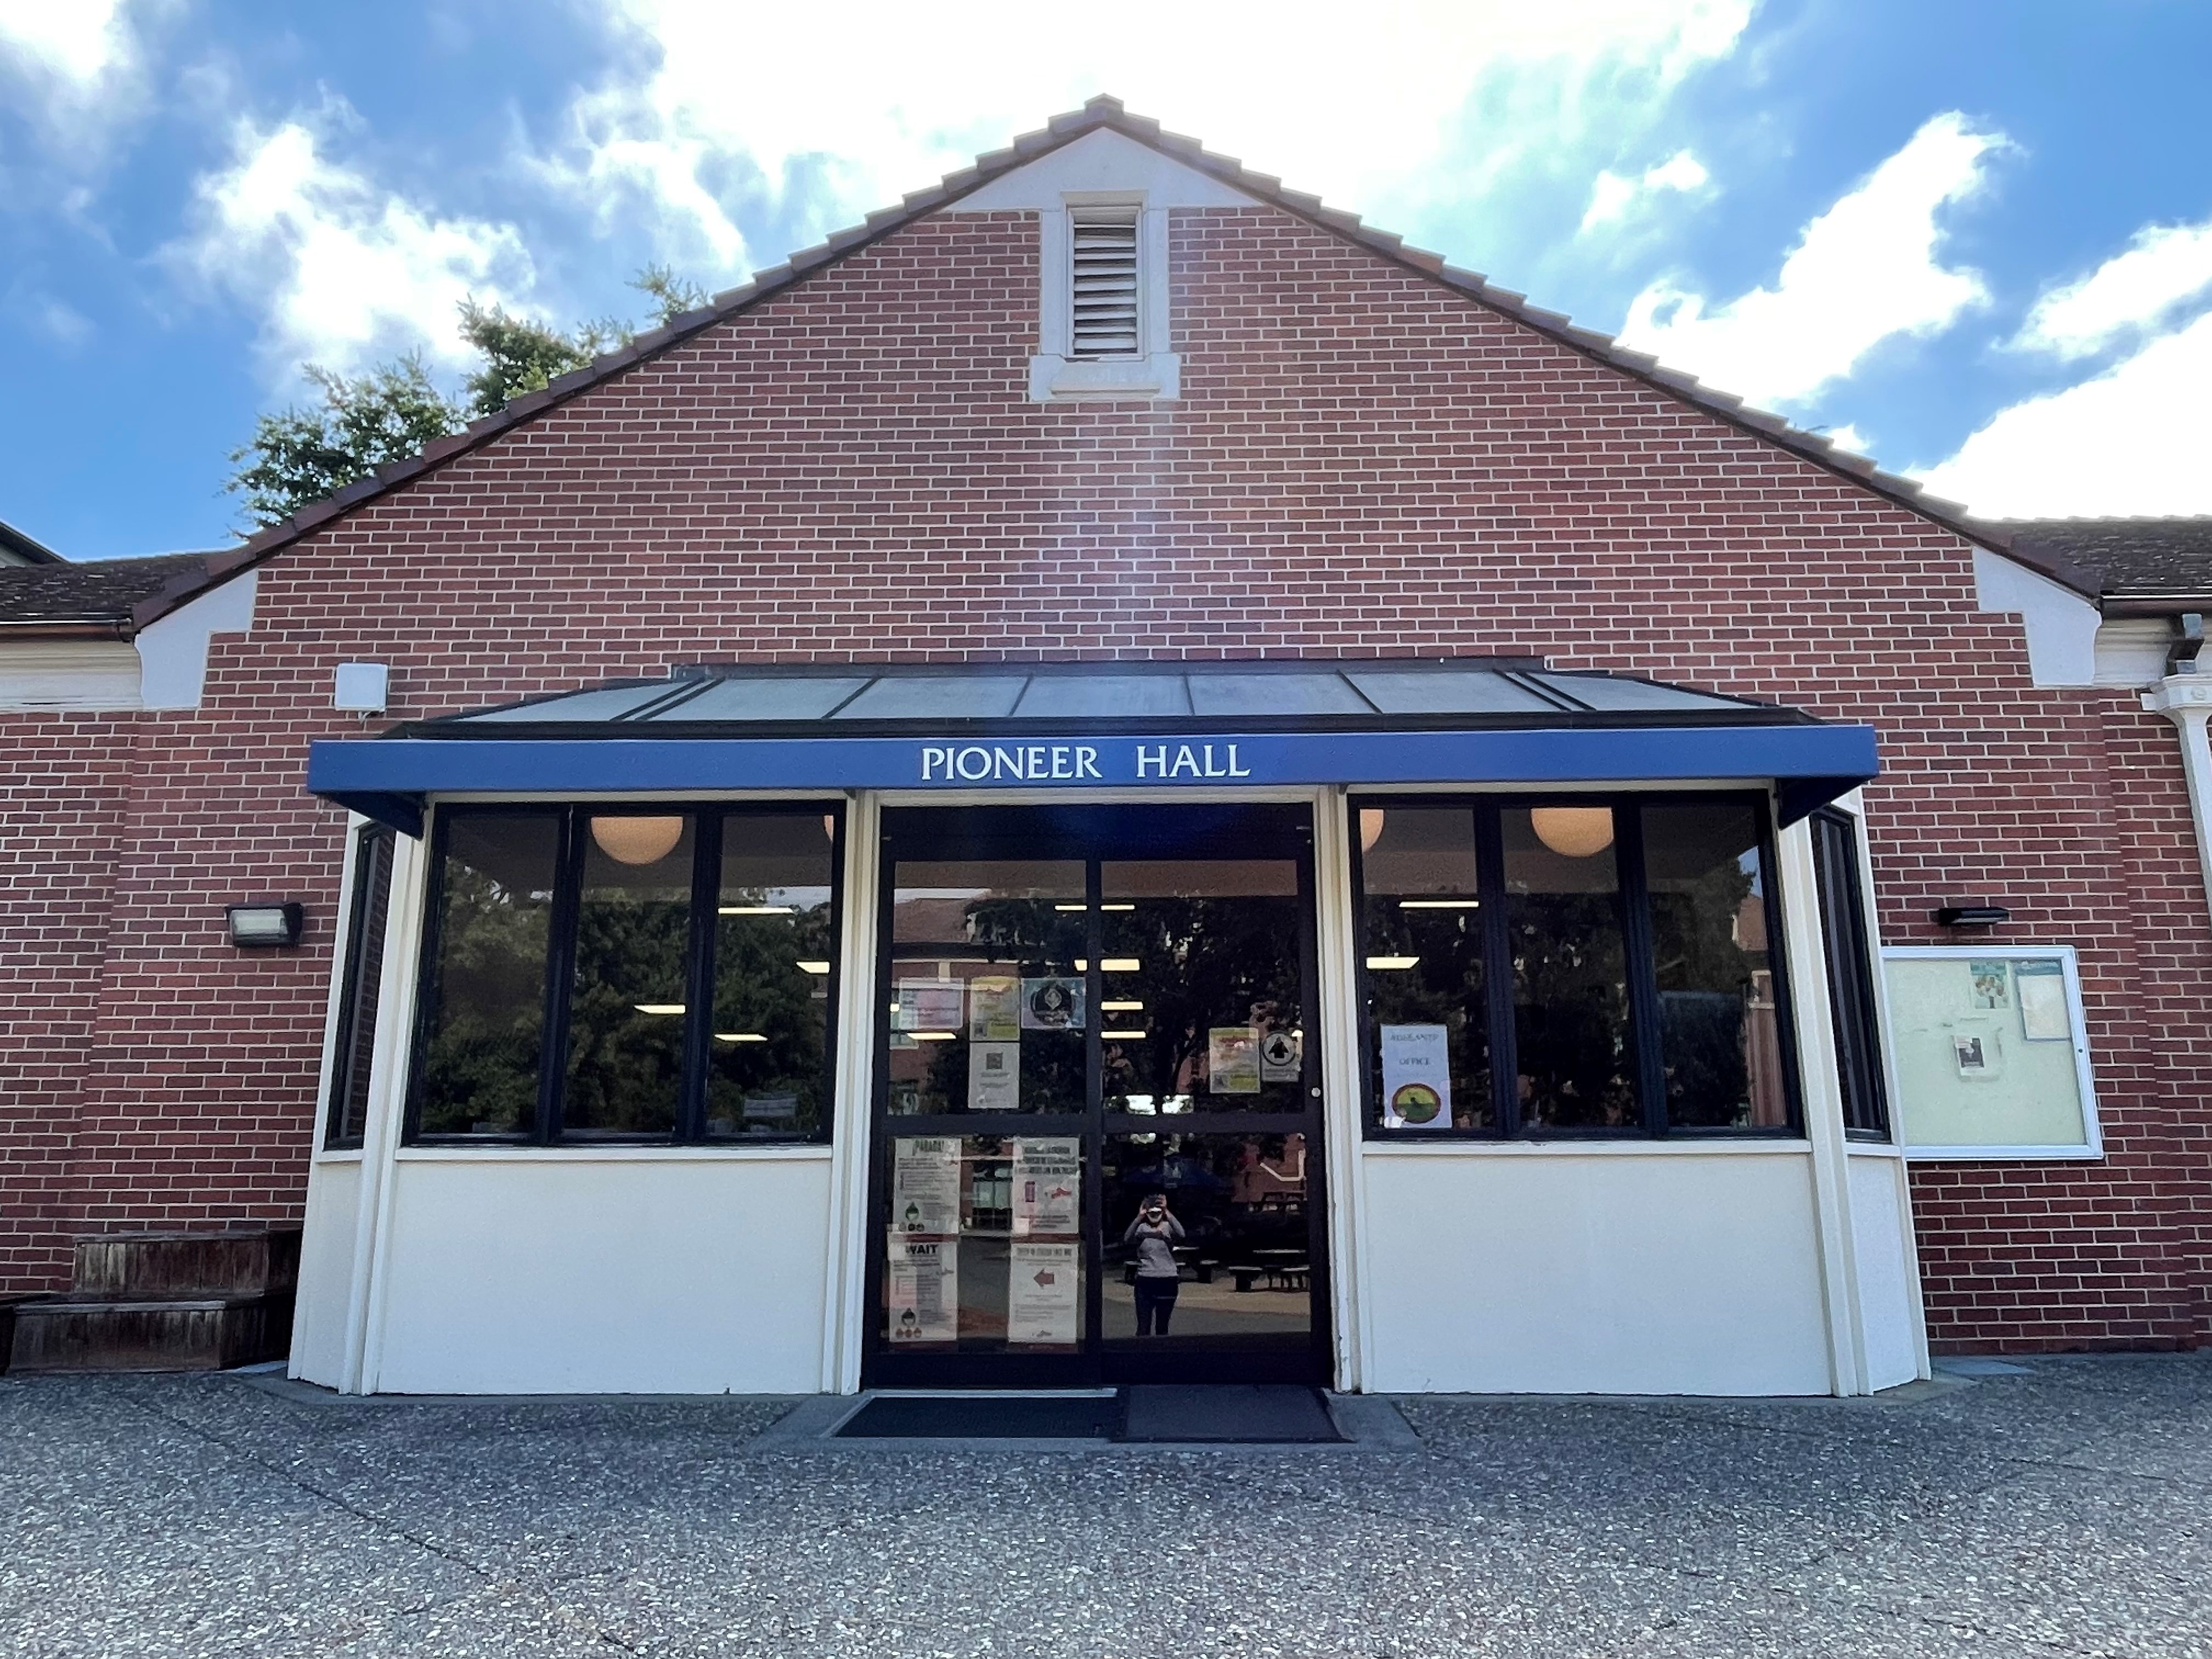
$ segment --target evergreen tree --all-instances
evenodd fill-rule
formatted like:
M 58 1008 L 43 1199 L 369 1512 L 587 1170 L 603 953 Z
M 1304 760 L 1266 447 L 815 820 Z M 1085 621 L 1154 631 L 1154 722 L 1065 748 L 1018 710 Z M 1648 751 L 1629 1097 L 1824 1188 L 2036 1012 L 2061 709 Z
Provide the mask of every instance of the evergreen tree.
M 308 363 L 302 374 L 321 393 L 320 407 L 293 407 L 258 417 L 252 438 L 228 456 L 236 469 L 225 484 L 226 492 L 240 495 L 255 528 L 274 526 L 383 465 L 419 453 L 426 445 L 592 362 L 596 356 L 630 341 L 636 331 L 629 323 L 612 318 L 586 321 L 568 332 L 471 298 L 460 306 L 461 332 L 479 359 L 479 367 L 464 380 L 462 398 L 448 398 L 432 380 L 416 353 L 350 378 Z M 629 284 L 651 300 L 656 326 L 707 303 L 706 290 L 658 264 L 646 266 Z

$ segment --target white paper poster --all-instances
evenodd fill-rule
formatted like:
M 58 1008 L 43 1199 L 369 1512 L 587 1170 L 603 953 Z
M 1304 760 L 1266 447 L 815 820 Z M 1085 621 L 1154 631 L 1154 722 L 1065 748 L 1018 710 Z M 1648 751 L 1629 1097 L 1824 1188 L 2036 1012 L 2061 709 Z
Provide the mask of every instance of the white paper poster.
M 2022 960 L 2014 963 L 2014 975 L 2025 1040 L 2035 1042 L 2063 1042 L 2071 1040 L 2072 1030 L 2061 960 L 2051 958 Z
M 1440 1024 L 1385 1025 L 1379 1027 L 1382 1078 L 1383 1125 L 1391 1128 L 1449 1128 L 1452 1127 L 1448 1028 Z
M 957 1340 L 957 1239 L 933 1240 L 894 1235 L 888 1240 L 886 1286 L 890 1340 L 896 1346 Z
M 1020 1032 L 1020 981 L 1013 976 L 986 975 L 969 980 L 969 1036 L 976 1042 L 1018 1042 Z
M 964 985 L 957 980 L 934 981 L 905 980 L 896 982 L 896 1000 L 892 1029 L 901 1031 L 959 1031 L 964 1021 Z
M 1079 1245 L 1071 1243 L 1015 1243 L 1011 1248 L 1006 1340 L 1011 1344 L 1074 1344 L 1079 1339 Z
M 1080 1142 L 1075 1138 L 1014 1139 L 1012 1183 L 1013 1234 L 1018 1237 L 1037 1236 L 1072 1236 L 1077 1232 L 1080 1187 Z
M 896 1234 L 956 1235 L 960 1231 L 959 1183 L 960 1171 L 960 1142 L 955 1138 L 902 1138 L 894 1141 L 891 1203 L 891 1231 Z
M 968 1109 L 972 1112 L 1018 1110 L 1019 1104 L 1020 1042 L 976 1041 L 969 1044 Z

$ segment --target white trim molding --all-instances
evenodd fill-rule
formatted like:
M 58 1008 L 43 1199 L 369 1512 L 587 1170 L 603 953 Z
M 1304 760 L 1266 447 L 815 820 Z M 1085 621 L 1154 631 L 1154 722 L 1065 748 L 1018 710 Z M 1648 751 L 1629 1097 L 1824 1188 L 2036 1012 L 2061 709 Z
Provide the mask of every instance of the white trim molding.
M 2191 673 L 2167 676 L 2142 697 L 2146 711 L 2165 714 L 2176 726 L 2209 906 L 2212 904 L 2212 745 L 2207 726 L 2212 724 L 2212 677 Z
M 2023 624 L 2033 683 L 2039 687 L 2084 687 L 2098 684 L 2097 637 L 2103 618 L 2095 603 L 2002 556 L 1977 547 L 1974 560 L 1978 608 L 1986 612 L 2018 614 Z

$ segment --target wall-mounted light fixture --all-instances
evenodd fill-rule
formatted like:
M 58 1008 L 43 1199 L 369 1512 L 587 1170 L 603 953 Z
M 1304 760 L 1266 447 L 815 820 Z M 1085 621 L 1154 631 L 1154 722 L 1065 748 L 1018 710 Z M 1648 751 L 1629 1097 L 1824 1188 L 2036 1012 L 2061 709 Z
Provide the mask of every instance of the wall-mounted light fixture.
M 229 941 L 235 946 L 249 948 L 296 945 L 301 939 L 303 924 L 303 906 L 296 902 L 276 903 L 230 905 L 226 910 Z
M 1990 927 L 2011 921 L 2011 913 L 2006 906 L 1985 905 L 1947 905 L 1932 911 L 1932 919 L 1937 926 L 1947 927 Z

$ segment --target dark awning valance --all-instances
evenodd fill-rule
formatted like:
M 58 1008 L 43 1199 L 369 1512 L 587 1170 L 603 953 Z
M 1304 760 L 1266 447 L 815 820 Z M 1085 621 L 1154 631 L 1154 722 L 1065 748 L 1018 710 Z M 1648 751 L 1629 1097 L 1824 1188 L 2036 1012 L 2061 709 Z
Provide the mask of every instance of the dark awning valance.
M 1826 724 L 1787 708 L 1623 677 L 1547 672 L 1533 661 L 1469 659 L 738 668 L 605 686 L 399 727 L 381 738 L 314 744 L 307 781 L 313 792 L 415 834 L 425 799 L 440 794 L 680 793 L 725 789 L 1047 789 L 1523 782 L 1532 785 L 1730 780 L 1775 783 L 1786 823 L 1875 775 L 1872 728 Z

